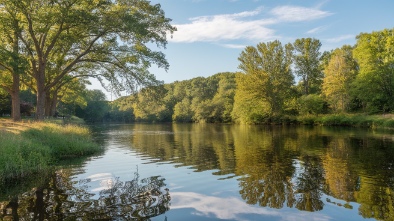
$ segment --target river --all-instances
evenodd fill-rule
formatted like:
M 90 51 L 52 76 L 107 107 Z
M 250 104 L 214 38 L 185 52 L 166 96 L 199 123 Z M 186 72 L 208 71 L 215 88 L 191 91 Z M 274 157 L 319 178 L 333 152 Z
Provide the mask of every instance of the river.
M 157 220 L 164 221 L 187 220 L 271 220 L 275 221 L 290 220 L 294 221 L 309 220 L 323 221 L 327 220 L 394 220 L 394 131 L 331 127 L 230 125 L 212 124 L 131 124 L 129 125 L 93 125 L 92 130 L 96 141 L 105 147 L 105 153 L 58 170 L 46 179 L 47 185 L 27 189 L 16 198 L 10 198 L 7 211 L 3 202 L 3 217 L 16 218 L 34 217 L 51 220 Z M 18 204 L 12 211 L 12 202 Z

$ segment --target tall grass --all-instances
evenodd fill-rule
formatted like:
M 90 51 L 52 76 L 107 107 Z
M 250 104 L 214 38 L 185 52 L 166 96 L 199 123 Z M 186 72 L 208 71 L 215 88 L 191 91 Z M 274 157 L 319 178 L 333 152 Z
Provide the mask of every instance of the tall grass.
M 56 160 L 88 155 L 92 154 L 101 150 L 100 146 L 93 142 L 88 129 L 83 127 L 72 125 L 67 125 L 63 126 L 55 124 L 49 124 L 47 123 L 39 129 L 31 129 L 21 132 L 21 136 L 29 140 L 31 140 L 49 148 L 51 154 Z
M 27 176 L 47 170 L 51 162 L 51 157 L 50 153 L 49 148 L 38 144 L 31 140 L 21 139 L 21 136 L 19 135 L 7 132 L 0 132 L 0 141 L 1 139 L 0 148 L 0 184 L 5 182 Z
M 61 125 L 50 123 L 31 122 L 28 124 L 19 123 L 20 130 L 16 133 L 14 128 L 9 131 L 0 128 L 0 184 L 30 176 L 30 175 L 43 173 L 55 165 L 58 161 L 69 158 L 80 157 L 93 154 L 102 150 L 102 147 L 92 141 L 89 130 L 83 127 L 72 125 Z

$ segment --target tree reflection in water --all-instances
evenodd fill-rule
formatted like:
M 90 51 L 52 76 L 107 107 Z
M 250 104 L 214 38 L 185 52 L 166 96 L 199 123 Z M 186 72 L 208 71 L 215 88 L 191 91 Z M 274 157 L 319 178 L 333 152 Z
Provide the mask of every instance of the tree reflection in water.
M 165 179 L 159 176 L 150 177 L 140 180 L 137 172 L 131 181 L 122 182 L 118 178 L 109 182 L 108 188 L 101 191 L 98 196 L 89 192 L 88 187 L 89 179 L 78 181 L 72 181 L 71 178 L 70 170 L 59 170 L 51 176 L 47 187 L 39 187 L 12 199 L 8 202 L 0 202 L 0 219 L 3 220 L 149 220 L 149 218 L 162 214 L 169 210 L 170 198 L 169 191 L 166 187 L 163 191 Z

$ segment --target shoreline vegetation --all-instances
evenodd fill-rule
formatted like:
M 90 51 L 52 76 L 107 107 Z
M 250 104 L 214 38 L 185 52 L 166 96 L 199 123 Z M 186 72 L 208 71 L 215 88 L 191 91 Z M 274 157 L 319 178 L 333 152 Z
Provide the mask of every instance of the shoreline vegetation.
M 82 122 L 76 118 L 72 120 L 70 124 L 62 124 L 64 120 L 50 120 L 43 122 L 31 121 L 27 120 L 19 122 L 15 122 L 10 119 L 0 118 L 0 186 L 24 179 L 31 176 L 45 173 L 58 165 L 59 161 L 92 155 L 103 150 L 101 147 L 93 141 L 89 129 L 83 126 L 76 125 Z M 376 115 L 348 114 L 328 114 L 326 115 L 310 115 L 283 117 L 276 117 L 268 118 L 259 124 L 284 124 L 327 126 L 355 127 L 372 128 L 383 128 L 394 129 L 394 114 Z
M 332 126 L 354 127 L 373 128 L 371 129 L 379 128 L 394 129 L 394 114 L 371 115 L 353 114 L 329 114 L 325 115 L 320 115 L 316 116 L 312 115 L 302 116 L 298 116 L 297 119 L 298 124 L 309 125 Z
M 60 124 L 52 121 L 44 122 L 31 121 L 27 120 L 19 122 L 14 122 L 10 119 L 0 119 L 0 186 L 10 184 L 20 181 L 31 176 L 39 175 L 43 175 L 58 165 L 60 161 L 80 157 L 89 156 L 102 151 L 102 147 L 93 141 L 89 129 L 85 127 L 74 124 Z

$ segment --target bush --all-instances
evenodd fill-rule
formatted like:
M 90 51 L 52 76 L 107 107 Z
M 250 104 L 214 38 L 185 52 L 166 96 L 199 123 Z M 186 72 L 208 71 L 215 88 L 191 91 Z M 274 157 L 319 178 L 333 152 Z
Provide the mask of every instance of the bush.
M 319 95 L 315 94 L 308 94 L 310 95 L 305 95 L 300 98 L 298 102 L 299 102 L 300 109 L 300 113 L 305 114 L 312 114 L 316 115 L 324 113 L 323 112 L 325 102 L 324 101 Z

